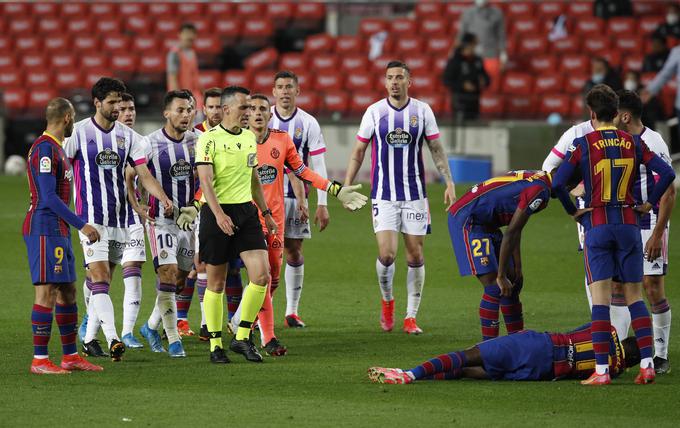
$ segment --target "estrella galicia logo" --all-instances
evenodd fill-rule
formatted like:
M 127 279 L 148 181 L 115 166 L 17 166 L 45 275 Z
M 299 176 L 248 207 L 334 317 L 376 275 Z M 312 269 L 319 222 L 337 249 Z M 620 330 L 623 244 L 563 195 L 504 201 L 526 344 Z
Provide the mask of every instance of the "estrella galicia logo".
M 192 170 L 191 164 L 184 159 L 179 159 L 176 163 L 172 165 L 169 171 L 170 176 L 175 180 L 186 180 L 190 177 Z
M 278 173 L 277 169 L 266 164 L 261 166 L 261 167 L 257 169 L 260 180 L 263 185 L 272 183 L 276 180 Z
M 394 131 L 390 132 L 386 135 L 386 142 L 395 148 L 399 148 L 404 147 L 410 144 L 412 140 L 412 136 L 409 132 L 405 132 L 402 128 L 396 128 Z
M 117 167 L 121 162 L 121 158 L 119 154 L 109 148 L 107 148 L 97 154 L 95 158 L 95 162 L 100 168 L 105 169 L 113 169 Z

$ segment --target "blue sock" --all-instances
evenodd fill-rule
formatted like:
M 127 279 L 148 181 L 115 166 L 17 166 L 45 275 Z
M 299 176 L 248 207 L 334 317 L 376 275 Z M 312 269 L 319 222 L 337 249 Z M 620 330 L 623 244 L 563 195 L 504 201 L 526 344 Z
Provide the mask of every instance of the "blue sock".
M 592 316 L 591 331 L 593 348 L 595 355 L 596 364 L 601 365 L 609 365 L 609 353 L 611 334 L 610 309 L 608 305 L 592 305 Z
M 444 354 L 429 360 L 414 368 L 409 370 L 414 376 L 416 380 L 431 377 L 443 373 L 454 373 L 464 367 L 467 361 L 463 351 Z
M 51 334 L 52 320 L 53 317 L 51 308 L 49 308 L 34 304 L 31 316 L 33 336 L 34 352 L 34 357 L 48 357 L 48 345 Z
M 647 358 L 652 358 L 653 354 L 653 337 L 651 317 L 650 316 L 646 306 L 642 300 L 640 300 L 628 306 L 631 317 L 631 324 L 635 334 L 640 352 L 640 356 L 642 359 Z
M 484 293 L 480 302 L 479 313 L 483 340 L 487 340 L 498 336 L 499 326 L 499 313 L 500 289 L 497 284 L 495 284 L 484 286 Z

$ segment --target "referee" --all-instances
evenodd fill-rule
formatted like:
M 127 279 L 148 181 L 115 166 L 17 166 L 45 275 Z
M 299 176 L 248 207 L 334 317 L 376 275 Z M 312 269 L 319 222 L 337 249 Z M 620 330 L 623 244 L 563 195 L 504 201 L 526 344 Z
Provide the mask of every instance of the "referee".
M 262 305 L 270 279 L 267 246 L 254 201 L 262 212 L 269 233 L 276 234 L 277 226 L 266 204 L 256 168 L 258 164 L 256 137 L 251 131 L 241 128 L 241 120 L 248 110 L 248 90 L 241 87 L 231 86 L 222 90 L 221 103 L 224 112 L 222 122 L 199 137 L 196 147 L 196 165 L 204 197 L 207 203 L 201 207 L 201 219 L 199 231 L 199 258 L 205 263 L 208 277 L 207 289 L 204 296 L 204 309 L 210 340 L 210 359 L 212 363 L 229 363 L 228 359 L 222 347 L 221 335 L 223 322 L 223 296 L 229 260 L 240 257 L 245 264 L 250 282 L 244 293 L 241 305 L 242 314 L 238 329 L 229 347 L 232 351 L 244 355 L 248 361 L 261 362 L 263 358 L 249 339 L 251 326 Z

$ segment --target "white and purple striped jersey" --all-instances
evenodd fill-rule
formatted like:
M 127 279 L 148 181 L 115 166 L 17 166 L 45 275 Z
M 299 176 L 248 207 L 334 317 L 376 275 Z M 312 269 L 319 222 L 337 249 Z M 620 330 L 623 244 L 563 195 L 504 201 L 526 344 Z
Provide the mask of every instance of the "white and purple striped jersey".
M 146 136 L 146 142 L 145 155 L 147 159 L 149 171 L 161 185 L 164 191 L 172 201 L 174 207 L 180 208 L 189 205 L 194 198 L 194 177 L 195 145 L 198 135 L 190 130 L 186 132 L 181 140 L 176 140 L 167 135 L 163 127 Z M 159 201 L 151 195 L 149 198 L 150 216 L 155 217 L 163 210 L 159 208 Z
M 633 187 L 633 193 L 636 203 L 645 203 L 647 199 L 658 179 L 658 175 L 647 169 L 645 165 L 641 164 L 638 176 Z M 670 165 L 671 165 L 670 153 L 667 145 L 660 134 L 655 131 L 645 127 L 639 137 L 648 147 L 649 149 Z M 640 216 L 639 225 L 641 229 L 653 229 L 656 224 L 659 208 L 657 204 L 648 214 Z
M 564 132 L 544 161 L 542 168 L 545 171 L 550 172 L 561 164 L 574 140 L 584 136 L 589 133 L 595 131 L 591 121 L 587 121 L 574 125 Z
M 277 111 L 275 106 L 271 106 L 272 115 L 268 127 L 287 132 L 290 136 L 294 143 L 299 155 L 306 166 L 309 166 L 310 157 L 320 155 L 326 152 L 326 146 L 318 121 L 311 115 L 297 106 L 291 117 L 285 119 L 281 117 Z M 284 196 L 287 198 L 296 198 L 286 173 L 284 176 Z M 316 170 L 314 171 L 326 178 L 326 172 Z M 323 192 L 324 196 L 326 192 L 318 191 L 319 195 Z M 307 185 L 305 184 L 306 191 L 308 191 Z
M 394 201 L 404 201 L 417 200 L 426 198 L 425 178 L 422 152 L 425 139 L 432 140 L 439 138 L 439 130 L 432 110 L 427 103 L 411 98 L 403 108 L 395 109 L 386 98 L 368 107 L 363 116 L 357 136 L 358 140 L 364 143 L 372 143 L 371 192 L 371 199 Z
M 65 142 L 63 147 L 73 166 L 75 181 L 75 195 L 74 200 L 77 215 L 86 222 L 103 226 L 123 228 L 128 225 L 127 192 L 125 181 L 125 168 L 127 164 L 134 166 L 146 163 L 143 147 L 143 137 L 127 126 L 116 121 L 111 129 L 107 131 L 101 128 L 92 117 L 80 121 L 75 124 L 73 134 Z

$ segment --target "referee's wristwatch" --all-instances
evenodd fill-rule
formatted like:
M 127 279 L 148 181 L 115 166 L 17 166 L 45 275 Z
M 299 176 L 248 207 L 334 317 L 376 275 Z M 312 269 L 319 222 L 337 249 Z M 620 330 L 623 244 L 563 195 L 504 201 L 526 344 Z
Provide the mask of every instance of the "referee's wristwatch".
M 263 215 L 261 216 L 266 217 L 268 215 L 272 215 L 272 213 L 271 209 L 268 208 L 266 209 L 260 213 Z

